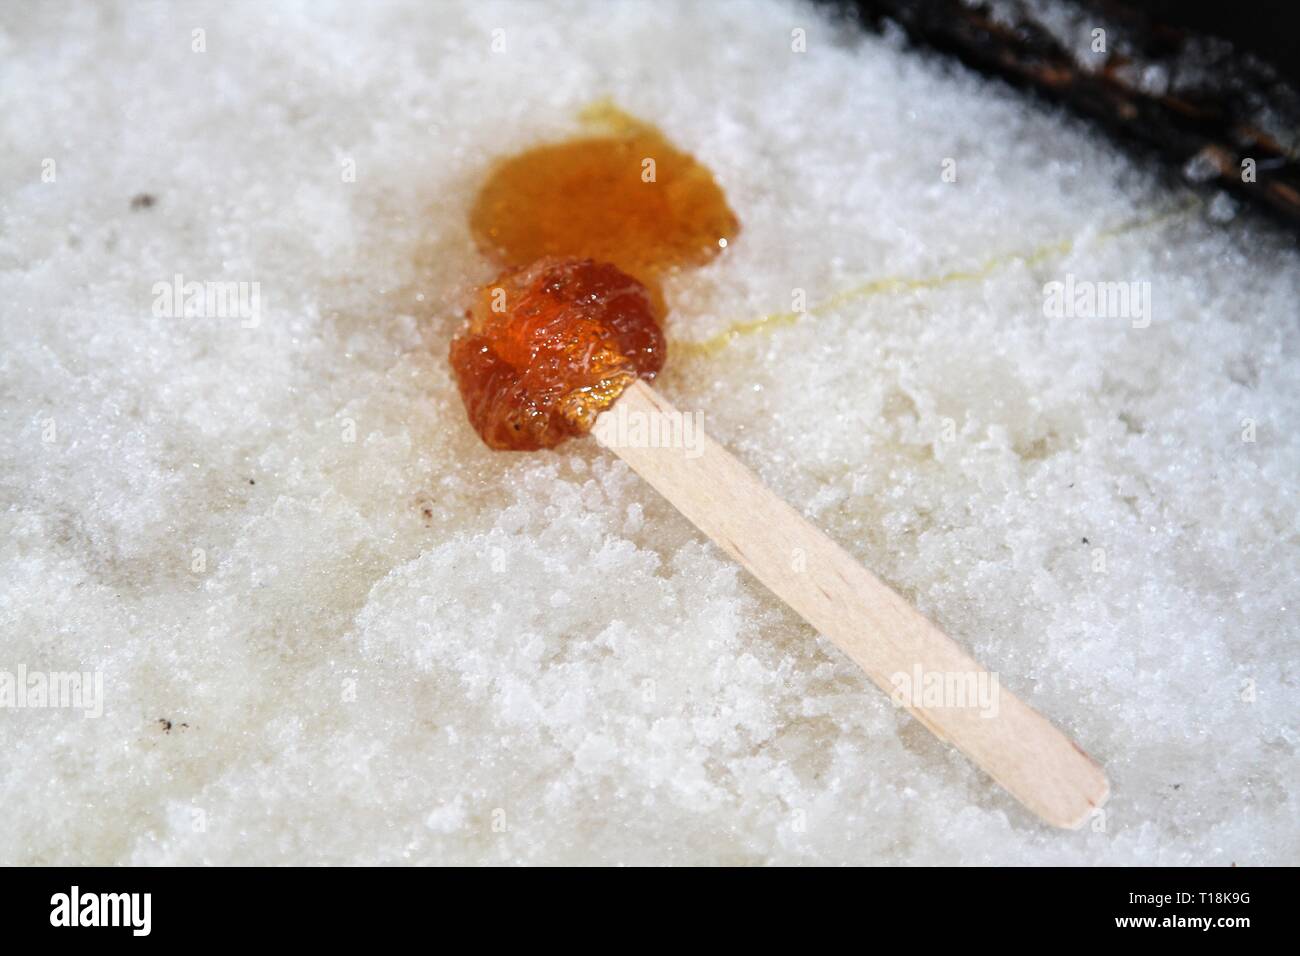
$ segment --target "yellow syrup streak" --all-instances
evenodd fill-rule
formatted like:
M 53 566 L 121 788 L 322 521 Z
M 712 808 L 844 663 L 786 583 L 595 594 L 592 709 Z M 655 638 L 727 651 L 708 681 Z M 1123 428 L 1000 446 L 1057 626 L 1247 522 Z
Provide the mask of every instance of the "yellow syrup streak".
M 578 114 L 578 119 L 583 124 L 610 135 L 627 135 L 648 130 L 654 130 L 653 126 L 640 120 L 618 107 L 610 98 L 606 97 L 589 103 Z
M 1065 239 L 1027 251 L 995 257 L 973 268 L 924 277 L 889 277 L 877 279 L 839 292 L 804 312 L 776 312 L 751 320 L 738 320 L 716 335 L 697 341 L 676 339 L 669 341 L 673 356 L 708 356 L 717 354 L 738 338 L 795 324 L 802 318 L 823 315 L 852 302 L 876 296 L 933 289 L 958 283 L 981 281 L 1016 263 L 1032 265 L 1069 253 L 1076 245 L 1076 239 Z M 1097 234 L 1098 241 L 1108 241 L 1123 235 L 1157 227 L 1202 205 L 1201 200 L 1193 198 L 1175 208 L 1148 218 L 1131 221 Z

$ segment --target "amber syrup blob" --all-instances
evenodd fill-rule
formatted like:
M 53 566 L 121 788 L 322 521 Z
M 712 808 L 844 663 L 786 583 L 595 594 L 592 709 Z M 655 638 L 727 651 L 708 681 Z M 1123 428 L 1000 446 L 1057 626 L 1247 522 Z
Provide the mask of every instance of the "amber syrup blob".
M 492 170 L 474 202 L 470 216 L 471 230 L 480 248 L 502 266 L 524 266 L 546 256 L 585 258 L 613 264 L 657 293 L 661 276 L 671 268 L 705 265 L 735 238 L 740 225 L 709 169 L 669 142 L 659 130 L 603 103 L 585 111 L 584 120 L 598 131 L 564 141 L 536 146 L 501 162 Z

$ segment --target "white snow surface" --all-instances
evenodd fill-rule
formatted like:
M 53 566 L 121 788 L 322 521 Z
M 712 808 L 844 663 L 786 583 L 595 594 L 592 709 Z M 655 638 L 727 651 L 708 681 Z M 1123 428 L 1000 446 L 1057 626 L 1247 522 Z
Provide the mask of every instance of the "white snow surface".
M 1293 238 L 1241 207 L 1230 222 L 1082 125 L 1005 87 L 793 3 L 4 3 L 0 25 L 0 672 L 95 672 L 103 681 L 103 716 L 33 704 L 0 708 L 0 863 L 1247 864 L 1300 862 L 1296 617 L 1300 604 L 1300 259 Z M 715 171 L 743 225 L 724 255 L 669 282 L 671 359 L 659 386 L 783 495 L 943 627 L 1106 766 L 1114 792 L 1105 813 L 1076 834 L 1049 829 L 918 724 L 593 440 L 538 454 L 491 453 L 468 428 L 445 356 L 465 291 L 494 272 L 471 242 L 466 213 L 494 158 L 578 131 L 581 108 L 604 97 L 661 128 Z M 1148 282 L 1151 320 L 1045 315 L 1045 283 Z M 155 285 L 184 281 L 258 283 L 259 316 L 157 315 Z M 732 326 L 790 310 L 798 289 L 812 311 L 708 349 L 691 348 Z

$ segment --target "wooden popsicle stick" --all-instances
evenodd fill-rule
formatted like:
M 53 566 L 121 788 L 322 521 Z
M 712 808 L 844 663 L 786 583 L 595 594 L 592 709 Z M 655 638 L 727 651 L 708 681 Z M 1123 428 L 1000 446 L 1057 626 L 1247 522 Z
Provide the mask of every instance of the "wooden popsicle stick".
M 1075 829 L 1109 796 L 1108 778 L 1096 763 L 1044 717 L 996 683 L 996 707 L 974 699 L 948 699 L 936 707 L 920 692 L 899 695 L 894 675 L 938 675 L 958 681 L 991 680 L 986 670 L 932 623 L 766 487 L 745 466 L 698 429 L 689 442 L 650 442 L 648 423 L 656 419 L 667 436 L 670 423 L 681 423 L 680 413 L 643 381 L 628 386 L 614 406 L 599 416 L 592 432 L 700 529 L 817 630 L 844 651 L 878 686 L 899 700 L 933 733 L 957 747 L 1030 810 L 1054 826 Z

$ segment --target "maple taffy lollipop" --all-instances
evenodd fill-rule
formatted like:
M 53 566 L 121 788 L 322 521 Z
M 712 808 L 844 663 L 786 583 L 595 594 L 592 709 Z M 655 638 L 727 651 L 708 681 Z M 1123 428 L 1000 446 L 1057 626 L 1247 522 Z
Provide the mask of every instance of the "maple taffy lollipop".
M 544 257 L 528 266 L 511 269 L 477 293 L 469 309 L 465 326 L 452 342 L 450 358 L 470 422 L 489 447 L 501 450 L 534 450 L 553 447 L 565 439 L 589 432 L 598 413 L 606 409 L 638 376 L 651 380 L 664 364 L 665 344 L 647 287 L 610 264 L 587 259 Z
M 863 669 L 869 677 L 938 736 L 956 746 L 1033 812 L 1054 825 L 1076 829 L 1105 801 L 1110 788 L 1101 767 L 1046 719 L 1001 686 L 993 707 L 978 694 L 934 700 L 918 686 L 900 695 L 899 675 L 986 686 L 988 672 L 937 627 L 761 483 L 754 474 L 705 434 L 689 444 L 640 440 L 631 436 L 670 434 L 683 416 L 648 385 L 665 363 L 665 343 L 656 321 L 661 301 L 652 287 L 664 270 L 696 256 L 701 261 L 727 244 L 708 235 L 721 227 L 735 234 L 735 217 L 719 216 L 712 199 L 726 202 L 702 185 L 690 157 L 675 150 L 668 155 L 642 124 L 626 124 L 612 138 L 591 138 L 573 150 L 543 147 L 526 155 L 545 157 L 523 188 L 527 201 L 512 202 L 512 177 L 528 175 L 517 159 L 503 165 L 476 207 L 475 230 L 507 271 L 477 293 L 449 353 L 470 422 L 491 448 L 538 450 L 590 431 L 711 539 Z M 692 187 L 673 196 L 655 193 L 655 182 L 638 181 L 654 213 L 639 212 L 641 199 L 628 176 L 650 157 L 637 155 L 651 146 L 691 173 Z M 578 233 L 554 220 L 583 185 L 594 194 L 584 200 Z M 692 207 L 682 194 L 704 204 L 709 225 L 699 230 L 688 221 Z M 660 234 L 636 225 L 653 223 L 691 241 L 664 243 Z M 649 423 L 639 430 L 607 426 L 618 418 Z M 494 226 L 494 216 L 525 215 L 525 220 Z

